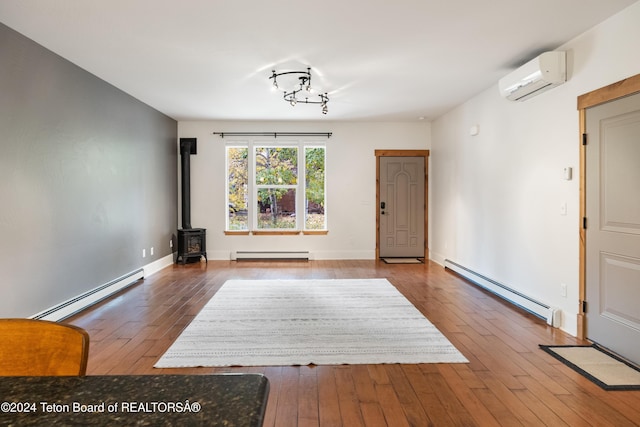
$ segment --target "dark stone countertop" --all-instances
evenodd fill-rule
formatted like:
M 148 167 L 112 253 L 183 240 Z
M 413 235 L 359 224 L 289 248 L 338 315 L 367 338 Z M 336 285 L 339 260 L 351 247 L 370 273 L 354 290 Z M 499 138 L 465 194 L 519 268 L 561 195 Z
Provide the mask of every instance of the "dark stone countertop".
M 268 380 L 262 374 L 216 374 L 212 375 L 159 375 L 60 377 L 0 377 L 0 426 L 166 426 L 261 426 L 268 396 L 269 386 Z

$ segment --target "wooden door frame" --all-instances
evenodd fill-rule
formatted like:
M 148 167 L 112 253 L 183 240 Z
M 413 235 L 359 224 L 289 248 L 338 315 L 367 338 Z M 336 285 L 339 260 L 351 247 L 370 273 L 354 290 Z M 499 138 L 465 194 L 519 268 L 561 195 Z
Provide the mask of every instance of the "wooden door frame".
M 586 109 L 640 92 L 640 74 L 639 74 L 579 96 L 576 101 L 579 114 L 580 165 L 580 196 L 579 241 L 579 305 L 577 323 L 577 336 L 582 339 L 586 339 L 586 318 L 585 314 L 586 302 L 586 197 L 587 190 L 586 185 L 586 147 L 588 142 L 586 138 Z
M 376 202 L 375 206 L 376 212 L 376 242 L 375 257 L 379 260 L 380 244 L 380 160 L 381 157 L 424 157 L 424 216 L 424 247 L 423 258 L 428 260 L 428 159 L 430 154 L 430 150 L 396 150 L 390 149 L 388 150 L 375 150 L 376 162 Z

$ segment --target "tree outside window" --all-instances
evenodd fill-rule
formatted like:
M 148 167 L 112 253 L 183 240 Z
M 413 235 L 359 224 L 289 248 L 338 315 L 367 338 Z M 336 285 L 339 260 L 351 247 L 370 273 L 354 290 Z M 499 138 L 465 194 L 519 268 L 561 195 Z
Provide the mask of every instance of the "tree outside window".
M 258 229 L 296 229 L 296 191 L 298 179 L 298 147 L 255 147 L 255 171 L 257 195 L 256 206 Z
M 325 147 L 307 147 L 305 150 L 305 207 L 306 211 L 305 222 L 305 229 L 310 230 L 326 230 L 325 211 Z
M 248 174 L 248 147 L 227 147 L 227 206 L 228 210 L 227 225 L 227 230 L 248 230 L 248 189 L 249 185 Z

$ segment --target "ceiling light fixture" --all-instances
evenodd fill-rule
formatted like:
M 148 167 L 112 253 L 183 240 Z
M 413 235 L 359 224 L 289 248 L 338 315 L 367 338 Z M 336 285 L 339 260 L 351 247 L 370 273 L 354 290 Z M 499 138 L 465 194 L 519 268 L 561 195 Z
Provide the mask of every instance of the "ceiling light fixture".
M 320 104 L 322 108 L 322 114 L 328 114 L 328 108 L 327 104 L 329 100 L 327 92 L 318 94 L 319 100 L 310 100 L 309 98 L 313 93 L 313 89 L 311 85 L 311 69 L 308 67 L 306 71 L 290 71 L 278 73 L 274 70 L 272 70 L 272 75 L 268 78 L 273 80 L 272 84 L 274 89 L 279 89 L 277 78 L 281 76 L 294 76 L 294 81 L 293 88 L 284 90 L 284 100 L 294 106 L 299 103 L 310 104 Z

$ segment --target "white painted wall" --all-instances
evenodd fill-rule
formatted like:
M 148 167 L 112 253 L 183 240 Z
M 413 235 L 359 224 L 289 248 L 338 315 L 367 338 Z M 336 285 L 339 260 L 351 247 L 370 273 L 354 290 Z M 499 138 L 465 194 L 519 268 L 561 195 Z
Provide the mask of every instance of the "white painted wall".
M 640 73 L 640 54 L 638 48 L 640 37 L 640 3 L 636 3 L 625 10 L 557 49 L 568 52 L 569 82 L 522 103 L 509 102 L 499 96 L 497 84 L 432 122 L 431 183 L 432 210 L 431 257 L 438 262 L 450 259 L 541 301 L 563 309 L 561 328 L 575 335 L 577 331 L 579 248 L 579 126 L 576 100 L 579 95 L 631 76 Z M 574 167 L 574 180 L 563 180 L 563 167 Z M 480 133 L 476 136 L 469 135 L 471 125 L 479 125 Z M 568 285 L 568 297 L 561 297 L 560 283 Z M 561 216 L 560 210 L 562 203 L 567 203 L 567 216 Z
M 178 126 L 179 137 L 197 137 L 197 155 L 191 157 L 191 195 L 192 205 L 191 226 L 207 228 L 207 250 L 209 259 L 229 259 L 231 251 L 240 250 L 310 250 L 314 259 L 373 259 L 375 255 L 376 210 L 375 201 L 376 188 L 375 159 L 374 150 L 379 149 L 430 149 L 430 122 L 405 123 L 337 122 L 251 122 L 233 121 L 227 122 L 199 121 L 195 122 L 180 122 Z M 329 234 L 324 236 L 224 236 L 226 210 L 225 201 L 225 141 L 212 132 L 235 132 L 332 132 L 333 136 L 327 140 L 327 180 L 326 201 Z

